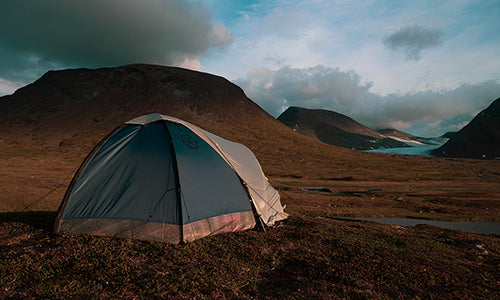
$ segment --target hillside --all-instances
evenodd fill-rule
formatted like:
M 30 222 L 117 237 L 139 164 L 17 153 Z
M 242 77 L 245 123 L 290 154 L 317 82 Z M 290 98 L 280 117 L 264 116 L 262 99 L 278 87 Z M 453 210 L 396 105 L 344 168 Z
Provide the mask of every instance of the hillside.
M 449 139 L 444 145 L 432 152 L 435 155 L 449 157 L 474 158 L 495 159 L 500 158 L 500 97 L 494 101 L 485 109 L 475 116 L 473 120 Z
M 328 144 L 351 149 L 364 150 L 383 148 L 406 147 L 405 143 L 385 136 L 359 123 L 351 118 L 336 112 L 319 109 L 309 109 L 298 107 L 290 107 L 278 117 L 279 121 L 291 128 L 295 131 L 312 138 Z
M 258 122 L 273 122 L 274 119 L 246 97 L 240 88 L 224 79 L 213 75 L 177 68 L 147 65 L 131 65 L 115 68 L 62 70 L 48 72 L 35 82 L 17 91 L 12 95 L 0 98 L 0 124 L 3 133 L 10 133 L 10 136 L 1 135 L 5 142 L 42 142 L 50 145 L 57 144 L 64 145 L 85 143 L 87 135 L 101 136 L 125 121 L 141 115 L 157 112 L 181 118 L 212 129 L 216 124 L 229 123 L 236 129 L 246 128 L 250 117 Z

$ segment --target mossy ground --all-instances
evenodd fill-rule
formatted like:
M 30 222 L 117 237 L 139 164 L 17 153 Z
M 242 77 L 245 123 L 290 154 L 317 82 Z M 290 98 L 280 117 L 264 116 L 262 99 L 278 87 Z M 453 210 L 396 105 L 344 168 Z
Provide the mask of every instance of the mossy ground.
M 45 219 L 39 215 L 38 221 L 24 222 L 20 220 L 0 223 L 0 272 L 0 297 L 5 298 L 140 298 L 171 298 L 182 299 L 205 298 L 247 298 L 290 299 L 333 298 L 382 299 L 393 298 L 406 299 L 417 298 L 497 298 L 500 294 L 498 269 L 500 245 L 498 238 L 425 226 L 406 228 L 368 222 L 346 221 L 325 217 L 318 213 L 291 211 L 292 216 L 277 227 L 264 232 L 260 229 L 209 237 L 184 245 L 175 245 L 137 240 L 87 236 L 56 236 L 49 231 L 54 214 L 45 213 Z
M 332 298 L 375 299 L 401 299 L 500 298 L 500 237 L 442 229 L 430 226 L 402 227 L 368 222 L 339 220 L 338 216 L 414 216 L 437 219 L 483 218 L 499 220 L 499 163 L 468 160 L 450 160 L 415 157 L 414 167 L 403 168 L 412 158 L 371 155 L 336 156 L 336 162 L 300 162 L 300 156 L 290 158 L 292 163 L 297 159 L 298 164 L 278 168 L 279 163 L 265 156 L 263 166 L 271 181 L 279 190 L 290 218 L 267 231 L 257 228 L 247 231 L 209 237 L 184 245 L 174 245 L 146 241 L 88 236 L 59 236 L 52 233 L 56 210 L 72 176 L 86 152 L 9 147 L 0 151 L 0 298 L 40 299 L 151 298 L 190 299 L 196 298 L 243 299 L 327 299 Z M 389 163 L 383 168 L 375 169 L 382 162 Z

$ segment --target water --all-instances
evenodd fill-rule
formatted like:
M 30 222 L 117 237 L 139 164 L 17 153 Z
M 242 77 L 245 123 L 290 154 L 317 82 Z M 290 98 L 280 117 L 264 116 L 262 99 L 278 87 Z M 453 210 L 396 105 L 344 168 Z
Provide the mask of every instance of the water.
M 448 229 L 459 230 L 478 233 L 500 235 L 500 222 L 488 221 L 461 221 L 457 222 L 443 221 L 438 221 L 422 219 L 402 218 L 344 218 L 347 219 L 354 220 L 373 221 L 381 223 L 397 225 L 404 226 L 415 226 L 421 224 L 426 224 Z
M 407 147 L 395 148 L 375 149 L 371 150 L 367 150 L 367 152 L 375 152 L 384 153 L 397 154 L 418 155 L 430 156 L 429 152 L 440 147 L 442 145 L 429 145 L 429 146 Z

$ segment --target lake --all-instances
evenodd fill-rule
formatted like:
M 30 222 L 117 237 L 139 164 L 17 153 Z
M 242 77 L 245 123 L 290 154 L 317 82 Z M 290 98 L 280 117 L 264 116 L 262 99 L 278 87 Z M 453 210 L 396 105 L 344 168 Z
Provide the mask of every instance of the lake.
M 426 224 L 448 229 L 459 230 L 478 233 L 500 235 L 500 222 L 488 221 L 461 221 L 457 222 L 445 221 L 438 221 L 422 219 L 402 218 L 342 218 L 349 220 L 354 220 L 373 221 L 381 223 L 397 225 L 404 226 L 415 226 L 421 224 Z
M 440 147 L 442 145 L 431 145 L 427 146 L 421 146 L 409 147 L 393 148 L 375 149 L 371 150 L 367 150 L 367 152 L 377 152 L 382 153 L 399 154 L 416 155 L 420 155 L 429 156 L 430 151 L 431 151 Z

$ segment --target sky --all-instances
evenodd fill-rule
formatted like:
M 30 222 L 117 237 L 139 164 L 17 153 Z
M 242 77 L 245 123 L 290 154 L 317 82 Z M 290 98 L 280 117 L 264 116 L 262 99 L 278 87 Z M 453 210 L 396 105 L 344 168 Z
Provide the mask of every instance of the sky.
M 223 76 L 242 88 L 247 96 L 276 118 L 290 106 L 332 110 L 346 115 L 371 128 L 396 128 L 419 136 L 430 137 L 461 129 L 479 112 L 500 96 L 500 0 L 385 1 L 311 0 L 238 1 L 232 0 L 70 0 L 4 0 L 0 5 L 0 96 L 13 93 L 16 89 L 32 82 L 50 70 L 84 67 L 88 68 L 109 67 L 135 63 L 147 63 L 178 66 Z

